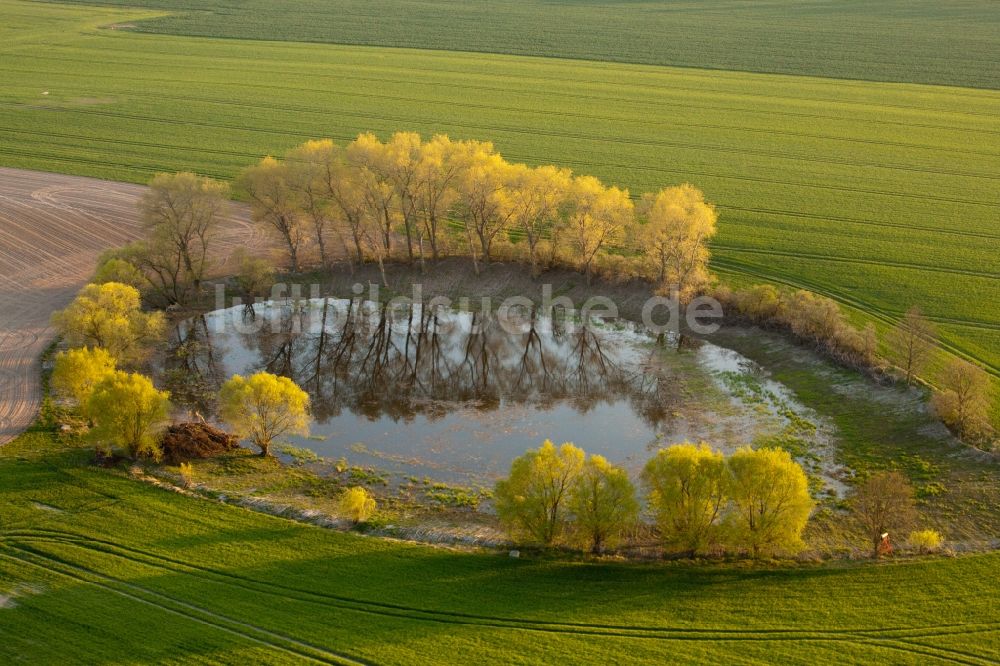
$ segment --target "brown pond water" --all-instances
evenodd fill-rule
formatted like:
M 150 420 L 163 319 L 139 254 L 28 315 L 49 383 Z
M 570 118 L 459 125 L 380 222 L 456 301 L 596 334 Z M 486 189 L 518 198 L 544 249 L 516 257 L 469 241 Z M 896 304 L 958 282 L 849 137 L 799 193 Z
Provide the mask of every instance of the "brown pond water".
M 391 309 L 384 305 L 340 299 L 314 299 L 258 304 L 251 313 L 242 306 L 216 311 L 177 325 L 161 369 L 176 402 L 211 419 L 214 409 L 211 397 L 231 374 L 264 370 L 290 377 L 311 394 L 313 419 L 310 437 L 289 436 L 289 442 L 328 459 L 375 467 L 390 473 L 464 484 L 488 484 L 506 472 L 512 459 L 548 438 L 558 442 L 569 441 L 637 472 L 658 447 L 679 441 L 704 439 L 725 450 L 786 431 L 790 422 L 781 412 L 789 407 L 806 414 L 790 394 L 753 363 L 733 351 L 695 340 L 658 337 L 629 322 L 548 318 L 524 309 L 490 315 L 416 306 Z M 829 459 L 828 433 L 822 424 L 802 436 L 817 459 Z

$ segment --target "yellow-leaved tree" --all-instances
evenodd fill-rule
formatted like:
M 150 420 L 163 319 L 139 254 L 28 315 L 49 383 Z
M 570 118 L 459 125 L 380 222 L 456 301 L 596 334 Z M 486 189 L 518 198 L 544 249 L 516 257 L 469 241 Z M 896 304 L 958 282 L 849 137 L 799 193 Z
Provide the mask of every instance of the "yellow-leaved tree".
M 88 399 L 86 412 L 95 424 L 88 435 L 96 442 L 124 447 L 132 458 L 143 456 L 158 458 L 160 454 L 158 437 L 168 422 L 170 405 L 168 392 L 157 390 L 150 379 L 140 374 L 114 370 L 95 385 Z
M 311 187 L 322 186 L 321 193 L 329 207 L 322 211 L 332 219 L 334 228 L 344 247 L 346 257 L 353 255 L 358 263 L 362 263 L 365 258 L 363 248 L 364 237 L 363 232 L 367 210 L 364 193 L 358 181 L 358 175 L 353 167 L 348 164 L 345 150 L 329 140 L 308 142 L 299 148 L 305 152 L 305 158 L 313 170 L 312 176 L 322 181 L 313 183 Z M 289 159 L 302 157 L 290 152 Z
M 253 220 L 266 226 L 284 243 L 288 251 L 292 271 L 299 272 L 301 264 L 301 252 L 310 233 L 295 192 L 290 185 L 291 174 L 287 164 L 269 156 L 264 158 L 257 164 L 243 170 L 236 181 L 237 189 L 249 198 Z
M 119 283 L 110 282 L 99 285 L 88 284 L 67 308 L 53 315 L 53 323 L 70 346 L 90 346 L 105 349 L 118 363 L 138 360 L 144 356 L 147 344 L 159 337 L 164 330 L 164 320 L 162 312 L 144 313 L 141 309 L 140 294 L 134 287 Z
M 626 530 L 637 521 L 639 507 L 635 495 L 635 489 L 624 469 L 612 465 L 601 455 L 590 455 L 572 485 L 569 496 L 568 508 L 572 516 L 574 530 L 579 539 L 594 553 L 601 553 L 607 548 L 613 548 Z
M 583 451 L 570 443 L 564 443 L 558 449 L 549 439 L 538 449 L 528 451 L 513 461 L 508 478 L 498 481 L 495 487 L 495 507 L 500 520 L 514 537 L 526 538 L 543 545 L 550 545 L 564 533 L 569 513 L 567 507 L 569 494 L 583 467 L 585 455 Z
M 566 200 L 572 178 L 570 171 L 547 165 L 534 168 L 521 164 L 511 165 L 508 180 L 509 186 L 504 193 L 503 201 L 505 206 L 510 212 L 510 220 L 512 228 L 523 233 L 529 249 L 529 257 L 533 276 L 538 274 L 539 244 L 547 236 L 552 237 L 558 223 L 561 208 Z
M 406 243 L 408 260 L 412 263 L 418 251 L 423 262 L 423 237 L 424 227 L 419 221 L 420 193 L 421 185 L 418 171 L 422 150 L 422 141 L 419 134 L 411 132 L 395 132 L 383 146 L 383 155 L 382 166 L 384 170 L 384 176 L 393 189 L 397 206 L 397 211 Z
M 726 461 L 722 453 L 713 451 L 706 442 L 699 445 L 684 443 L 660 450 L 646 465 L 643 472 L 643 482 L 647 490 L 648 501 L 667 549 L 686 553 L 690 556 L 703 552 L 721 541 L 720 529 L 728 504 Z
M 490 261 L 494 244 L 508 228 L 513 210 L 504 204 L 512 167 L 494 149 L 492 143 L 466 142 L 464 146 L 464 166 L 456 181 L 459 196 L 457 202 L 458 217 L 463 221 L 470 254 L 478 273 L 478 256 L 486 262 Z
M 447 235 L 447 220 L 457 198 L 456 182 L 464 165 L 462 158 L 464 147 L 462 142 L 452 142 L 447 135 L 436 135 L 423 145 L 419 162 L 417 166 L 418 196 L 416 207 L 423 230 L 420 237 L 430 244 L 433 259 L 438 259 L 446 249 Z
M 388 175 L 386 146 L 373 134 L 365 133 L 360 135 L 346 147 L 345 153 L 352 180 L 360 195 L 364 206 L 366 226 L 366 232 L 373 240 L 377 238 L 383 254 L 388 255 L 393 249 L 393 234 L 399 215 L 395 189 Z
M 282 435 L 292 433 L 307 434 L 309 422 L 309 395 L 290 379 L 265 372 L 259 372 L 247 378 L 236 374 L 222 386 L 219 396 L 219 411 L 221 417 L 237 435 L 250 441 L 260 449 L 261 456 L 269 455 L 272 442 Z
M 633 220 L 634 208 L 627 191 L 614 187 L 606 187 L 596 178 L 589 176 L 580 176 L 573 179 L 568 198 L 568 211 L 564 221 L 566 240 L 575 253 L 579 268 L 583 270 L 589 282 L 592 276 L 594 260 L 600 251 L 621 242 L 627 229 Z
M 734 546 L 745 548 L 757 557 L 763 554 L 782 552 L 798 552 L 803 546 L 801 536 L 814 505 L 809 493 L 807 476 L 801 466 L 795 462 L 787 451 L 777 448 L 752 449 L 745 447 L 736 451 L 728 460 L 728 492 L 733 504 L 731 537 Z
M 291 203 L 298 210 L 307 226 L 310 227 L 319 252 L 321 264 L 326 268 L 331 265 L 327 241 L 328 232 L 334 230 L 343 239 L 340 228 L 334 224 L 338 212 L 337 207 L 330 194 L 329 186 L 337 167 L 338 152 L 332 141 L 327 139 L 308 141 L 288 151 L 285 158 L 287 184 L 294 196 Z
M 709 280 L 708 262 L 710 254 L 707 243 L 716 232 L 717 215 L 713 206 L 705 202 L 703 194 L 699 189 L 689 184 L 665 188 L 654 195 L 648 195 L 644 198 L 643 209 L 646 220 L 641 229 L 641 236 L 647 257 L 652 263 L 657 282 L 663 289 L 676 289 L 682 302 L 688 302 Z
M 117 249 L 106 252 L 98 259 L 98 267 L 90 283 L 101 284 L 111 282 L 122 283 L 133 287 L 140 291 L 149 284 L 147 277 L 134 263 L 121 257 L 122 250 Z
M 339 499 L 338 505 L 340 513 L 350 519 L 353 523 L 357 524 L 368 520 L 376 509 L 376 501 L 369 491 L 365 488 L 360 486 L 356 486 L 345 490 Z
M 97 348 L 81 347 L 60 352 L 55 359 L 50 382 L 55 395 L 74 401 L 82 410 L 86 410 L 88 401 L 96 385 L 116 370 L 116 361 L 105 349 Z

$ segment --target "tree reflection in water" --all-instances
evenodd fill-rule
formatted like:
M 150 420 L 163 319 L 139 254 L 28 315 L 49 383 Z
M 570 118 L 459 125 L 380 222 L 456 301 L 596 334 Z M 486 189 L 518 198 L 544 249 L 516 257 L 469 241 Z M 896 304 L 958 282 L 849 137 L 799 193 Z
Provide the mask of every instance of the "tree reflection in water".
M 489 314 L 415 305 L 395 307 L 356 300 L 317 299 L 259 304 L 254 311 L 234 307 L 192 319 L 176 326 L 165 361 L 165 375 L 176 400 L 211 415 L 211 396 L 230 373 L 264 370 L 292 378 L 311 394 L 314 418 L 322 423 L 346 411 L 372 418 L 411 419 L 416 415 L 439 419 L 458 402 L 485 411 L 501 409 L 505 404 L 528 404 L 542 409 L 562 401 L 584 414 L 599 404 L 624 401 L 656 432 L 665 426 L 679 394 L 680 378 L 658 360 L 664 339 L 644 335 L 630 324 L 582 320 L 563 316 L 545 317 L 525 309 Z
M 693 391 L 684 389 L 691 370 L 677 370 L 666 342 L 623 322 L 582 321 L 566 317 L 548 318 L 528 309 L 490 315 L 419 306 L 395 308 L 361 301 L 315 299 L 259 304 L 251 311 L 240 306 L 190 319 L 174 327 L 162 374 L 175 401 L 210 419 L 215 412 L 214 394 L 229 375 L 264 370 L 292 378 L 311 394 L 316 440 L 291 440 L 329 458 L 348 457 L 353 464 L 374 464 L 404 474 L 431 474 L 438 480 L 483 482 L 505 472 L 513 458 L 547 438 L 569 440 L 637 470 L 657 442 L 688 438 L 691 423 L 682 415 Z

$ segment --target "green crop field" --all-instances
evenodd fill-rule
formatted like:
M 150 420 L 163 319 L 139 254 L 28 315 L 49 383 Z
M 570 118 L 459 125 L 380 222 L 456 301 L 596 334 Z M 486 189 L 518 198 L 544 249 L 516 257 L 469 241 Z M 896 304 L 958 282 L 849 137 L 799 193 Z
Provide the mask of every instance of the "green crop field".
M 227 178 L 260 155 L 280 152 L 304 139 L 327 136 L 344 141 L 367 129 L 385 135 L 398 130 L 448 133 L 454 137 L 492 139 L 509 159 L 565 165 L 641 192 L 684 181 L 696 183 L 721 207 L 720 232 L 714 245 L 714 268 L 731 280 L 771 280 L 828 294 L 884 326 L 912 304 L 919 304 L 941 327 L 945 347 L 1000 370 L 1000 91 L 433 51 L 177 37 L 98 28 L 138 21 L 149 13 L 1 0 L 0 164 L 143 182 L 156 171 L 188 169 Z
M 8 662 L 169 663 L 439 663 L 459 661 L 482 663 L 592 663 L 623 655 L 634 661 L 786 663 L 846 662 L 991 664 L 1000 649 L 994 581 L 1000 557 L 996 554 L 873 565 L 806 565 L 780 569 L 767 566 L 587 563 L 457 552 L 335 532 L 180 495 L 89 466 L 90 451 L 59 443 L 55 434 L 39 429 L 0 449 L 0 642 Z
M 532 55 L 730 70 L 812 75 L 842 78 L 1000 88 L 1000 68 L 995 57 L 1000 21 L 1000 5 L 989 0 L 883 0 L 876 2 L 829 0 L 679 0 L 594 2 L 590 0 L 370 0 L 243 0 L 239 2 L 155 0 L 72 0 L 81 4 L 144 7 L 168 10 L 171 15 L 138 22 L 135 29 L 149 32 L 198 36 L 389 46 Z
M 0 0 L 0 165 L 144 182 L 159 171 L 188 170 L 227 179 L 254 160 L 316 137 L 348 141 L 360 132 L 412 131 L 491 140 L 509 160 L 564 165 L 640 193 L 689 180 L 721 208 L 712 268 L 731 283 L 770 281 L 827 294 L 884 330 L 909 306 L 918 303 L 940 327 L 944 349 L 977 360 L 1000 378 L 1000 4 L 979 0 L 625 2 L 444 0 L 242 1 L 115 0 L 61 3 Z M 32 430 L 0 449 L 0 647 L 10 663 L 591 663 L 625 659 L 662 663 L 997 663 L 1000 641 L 996 579 L 1000 552 L 878 563 L 623 562 L 527 552 L 521 557 L 417 545 L 320 528 L 166 490 L 92 464 L 92 450 L 44 416 Z M 839 457 L 859 471 L 896 467 L 936 493 L 920 507 L 926 521 L 950 537 L 995 537 L 996 471 L 928 433 L 925 412 L 893 413 L 889 405 L 873 401 L 848 370 L 806 368 L 782 350 L 733 339 L 839 430 Z

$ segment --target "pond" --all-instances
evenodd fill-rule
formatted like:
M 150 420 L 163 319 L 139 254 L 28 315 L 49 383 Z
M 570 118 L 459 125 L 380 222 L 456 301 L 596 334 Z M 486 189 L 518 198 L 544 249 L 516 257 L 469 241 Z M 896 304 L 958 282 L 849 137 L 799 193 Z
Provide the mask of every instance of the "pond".
M 548 438 L 558 443 L 568 441 L 637 472 L 658 447 L 674 442 L 703 439 L 724 450 L 779 435 L 789 428 L 788 406 L 795 400 L 743 356 L 701 341 L 652 335 L 630 322 L 542 316 L 526 309 L 489 314 L 416 306 L 395 307 L 358 300 L 310 299 L 257 304 L 251 312 L 242 306 L 217 311 L 177 324 L 162 363 L 163 376 L 176 402 L 210 419 L 214 412 L 212 396 L 229 376 L 264 370 L 291 378 L 311 394 L 313 422 L 310 437 L 289 436 L 289 442 L 327 459 L 374 467 L 391 475 L 416 477 L 461 484 L 489 484 L 507 472 L 512 459 Z M 825 447 L 821 429 L 813 428 L 805 445 L 814 451 Z

